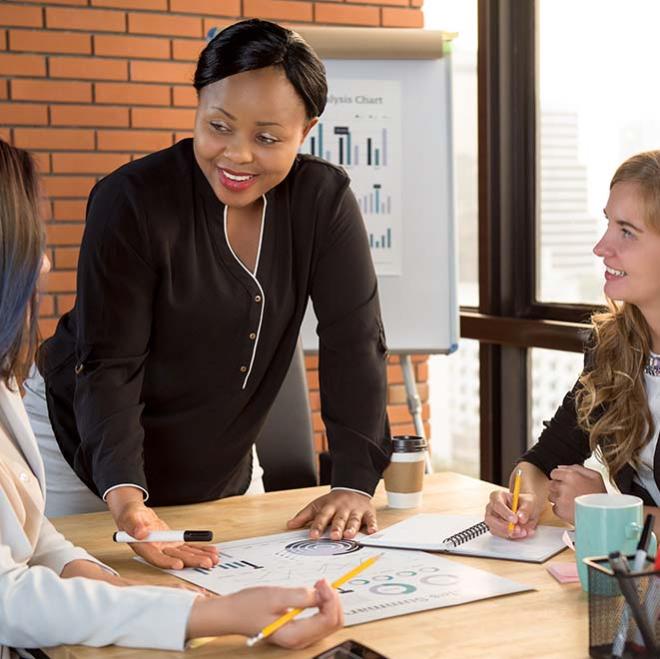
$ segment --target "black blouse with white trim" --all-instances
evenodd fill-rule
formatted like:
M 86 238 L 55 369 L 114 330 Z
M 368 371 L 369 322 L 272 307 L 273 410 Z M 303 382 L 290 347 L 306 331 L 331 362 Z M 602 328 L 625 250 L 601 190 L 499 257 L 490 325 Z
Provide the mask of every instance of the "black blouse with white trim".
M 54 337 L 43 345 L 39 365 L 46 380 L 49 412 L 57 440 L 66 459 L 90 488 L 100 494 L 118 484 L 134 483 L 148 491 L 152 505 L 193 503 L 244 492 L 251 474 L 251 447 L 284 378 L 296 344 L 307 301 L 311 297 L 319 323 L 319 369 L 322 411 L 333 461 L 332 485 L 372 493 L 391 452 L 386 411 L 386 348 L 378 301 L 377 286 L 364 224 L 344 170 L 309 156 L 298 156 L 286 180 L 266 194 L 259 251 L 254 274 L 234 254 L 226 237 L 225 210 L 194 160 L 191 140 L 184 140 L 170 148 L 124 166 L 98 183 L 91 193 L 79 261 L 77 298 L 74 309 L 61 319 Z

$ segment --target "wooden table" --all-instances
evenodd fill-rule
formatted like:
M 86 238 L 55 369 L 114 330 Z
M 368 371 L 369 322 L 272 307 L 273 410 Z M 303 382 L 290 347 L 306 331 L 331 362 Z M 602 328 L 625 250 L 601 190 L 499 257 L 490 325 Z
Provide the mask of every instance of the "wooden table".
M 344 629 L 306 650 L 286 651 L 264 643 L 248 649 L 242 636 L 224 637 L 185 653 L 186 657 L 276 657 L 308 658 L 346 639 L 355 638 L 392 659 L 418 659 L 442 657 L 535 657 L 588 657 L 588 622 L 587 601 L 578 584 L 560 585 L 547 573 L 546 566 L 551 562 L 565 562 L 573 559 L 571 554 L 564 552 L 543 565 L 455 556 L 447 558 L 531 585 L 535 591 L 377 621 Z M 253 496 L 234 497 L 211 503 L 159 509 L 159 515 L 174 528 L 208 528 L 213 530 L 217 540 L 232 540 L 285 531 L 285 521 L 316 495 L 326 492 L 328 488 L 308 488 Z M 124 576 L 156 584 L 176 584 L 178 579 L 132 560 L 131 548 L 111 543 L 113 523 L 108 512 L 57 518 L 54 523 L 64 535 L 119 571 Z M 426 477 L 423 507 L 415 511 L 461 514 L 481 513 L 493 488 L 491 484 L 454 473 L 446 472 Z M 147 659 L 184 657 L 184 653 L 137 650 L 115 647 L 99 649 L 80 646 L 62 646 L 45 650 L 52 659 L 83 659 L 96 658 Z M 381 529 L 406 517 L 409 511 L 387 510 L 381 482 L 375 497 Z

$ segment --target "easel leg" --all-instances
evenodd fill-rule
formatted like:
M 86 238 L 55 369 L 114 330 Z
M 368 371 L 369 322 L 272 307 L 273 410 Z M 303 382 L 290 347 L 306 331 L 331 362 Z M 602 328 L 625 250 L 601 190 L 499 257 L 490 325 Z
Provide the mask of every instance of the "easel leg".
M 411 356 L 408 354 L 400 354 L 400 361 L 403 373 L 407 402 L 409 411 L 413 419 L 416 434 L 422 437 L 426 437 L 422 418 L 422 407 L 420 398 L 417 389 L 416 381 Z M 427 474 L 433 473 L 433 469 L 429 453 L 427 449 L 425 456 L 425 470 Z

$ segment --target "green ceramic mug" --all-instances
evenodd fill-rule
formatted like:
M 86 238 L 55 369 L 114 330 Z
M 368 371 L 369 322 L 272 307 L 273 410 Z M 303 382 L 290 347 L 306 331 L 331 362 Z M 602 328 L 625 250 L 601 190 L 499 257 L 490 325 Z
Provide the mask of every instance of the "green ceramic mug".
M 579 496 L 575 500 L 575 546 L 578 571 L 583 590 L 588 592 L 588 569 L 582 560 L 587 557 L 603 556 L 617 550 L 627 555 L 634 554 L 643 526 L 644 516 L 642 499 L 633 495 L 596 493 Z M 654 556 L 656 545 L 655 536 L 652 535 L 648 553 Z

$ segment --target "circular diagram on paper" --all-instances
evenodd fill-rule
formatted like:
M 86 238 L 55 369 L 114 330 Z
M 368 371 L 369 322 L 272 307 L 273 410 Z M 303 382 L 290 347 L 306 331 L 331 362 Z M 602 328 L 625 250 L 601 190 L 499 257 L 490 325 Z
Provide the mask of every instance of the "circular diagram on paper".
M 418 573 L 412 570 L 404 570 L 396 573 L 397 576 L 414 576 Z
M 358 586 L 365 585 L 369 583 L 369 580 L 365 579 L 354 579 L 350 581 L 349 580 L 348 585 Z
M 377 575 L 373 577 L 372 578 L 373 581 L 390 581 L 394 578 L 390 575 Z
M 422 582 L 429 585 L 446 587 L 456 584 L 459 580 L 458 576 L 443 574 L 433 574 L 421 578 Z
M 413 585 L 398 583 L 383 583 L 371 587 L 369 591 L 378 595 L 386 595 L 390 596 L 395 595 L 402 595 L 409 594 L 418 590 Z
M 325 538 L 314 540 L 305 540 L 297 541 L 286 546 L 285 549 L 290 553 L 306 556 L 326 556 L 346 554 L 352 553 L 362 548 L 357 542 L 350 540 L 334 540 Z

